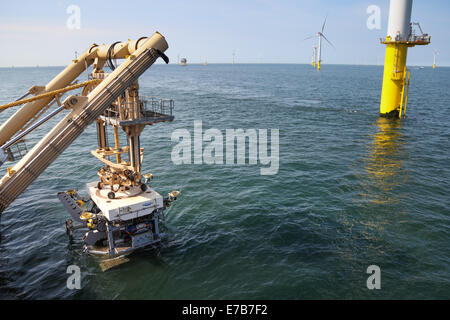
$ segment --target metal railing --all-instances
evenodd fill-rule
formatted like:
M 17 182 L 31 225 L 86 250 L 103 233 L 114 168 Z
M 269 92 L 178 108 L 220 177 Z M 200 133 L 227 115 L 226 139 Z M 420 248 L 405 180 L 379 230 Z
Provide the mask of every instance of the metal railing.
M 142 97 L 139 99 L 143 102 L 142 110 L 144 113 L 153 115 L 154 116 L 171 116 L 173 115 L 174 105 L 174 100 L 170 99 L 162 99 L 151 97 Z
M 419 23 L 417 22 L 412 22 L 414 23 L 410 23 L 410 27 L 409 34 L 406 38 L 401 39 L 399 34 L 398 34 L 393 38 L 387 37 L 386 39 L 380 38 L 380 42 L 384 44 L 386 44 L 392 42 L 403 43 L 411 45 L 425 45 L 429 44 L 431 40 L 431 36 L 430 36 L 426 33 L 424 33 Z

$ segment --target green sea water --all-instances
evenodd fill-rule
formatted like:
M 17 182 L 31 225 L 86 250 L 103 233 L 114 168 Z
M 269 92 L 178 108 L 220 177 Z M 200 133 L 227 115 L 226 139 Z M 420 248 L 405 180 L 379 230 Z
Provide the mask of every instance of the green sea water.
M 85 183 L 97 180 L 97 171 L 102 164 L 88 153 L 97 146 L 95 127 L 91 126 L 2 214 L 0 222 L 0 298 L 14 299 L 408 299 L 450 298 L 450 199 L 449 195 L 450 165 L 450 68 L 412 68 L 412 80 L 406 119 L 400 122 L 380 118 L 378 113 L 383 68 L 374 66 L 344 66 L 324 65 L 320 73 L 306 65 L 207 65 L 174 66 L 154 65 L 140 79 L 141 94 L 175 100 L 175 121 L 146 128 L 140 141 L 145 148 L 143 170 L 154 175 L 152 186 L 162 194 L 177 189 L 183 194 L 167 212 L 168 239 L 159 249 L 140 251 L 130 256 L 130 262 L 105 272 L 100 271 L 98 258 L 82 253 L 82 232 L 70 242 L 63 227 L 68 215 L 56 197 L 57 192 L 75 188 L 85 193 Z M 279 129 L 279 171 L 275 176 L 260 175 L 261 165 L 241 165 L 173 164 L 170 153 L 176 144 L 170 140 L 175 129 L 186 129 L 193 134 L 195 120 L 202 120 L 203 129 Z M 2 68 L 0 72 L 0 104 L 15 100 L 33 85 L 44 85 L 63 68 Z M 79 265 L 82 277 L 80 290 L 69 290 L 66 285 L 68 265 Z M 366 285 L 370 264 L 381 268 L 381 290 L 369 290 Z M 54 119 L 27 140 L 30 146 L 59 120 Z M 0 122 L 4 121 L 15 109 L 0 113 Z M 0 168 L 4 173 L 9 163 Z

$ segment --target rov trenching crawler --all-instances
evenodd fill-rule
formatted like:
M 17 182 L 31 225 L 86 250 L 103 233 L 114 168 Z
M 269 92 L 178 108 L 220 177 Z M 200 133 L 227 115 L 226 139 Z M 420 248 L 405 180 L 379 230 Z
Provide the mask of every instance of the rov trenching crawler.
M 159 122 L 173 121 L 173 100 L 145 100 L 138 95 L 138 84 L 136 80 L 97 120 L 97 127 L 98 149 L 90 152 L 106 165 L 98 171 L 99 180 L 87 184 L 89 196 L 85 197 L 79 195 L 77 191 L 73 190 L 58 193 L 58 197 L 73 218 L 66 221 L 66 232 L 71 237 L 75 229 L 86 228 L 90 230 L 84 235 L 85 250 L 91 253 L 108 255 L 112 257 L 126 254 L 139 248 L 158 243 L 166 235 L 160 227 L 160 221 L 164 219 L 164 211 L 179 195 L 179 191 L 173 191 L 164 198 L 150 187 L 150 182 L 153 174 L 141 174 L 141 165 L 143 158 L 143 148 L 140 148 L 140 134 L 146 125 L 152 125 Z M 127 136 L 128 146 L 121 147 L 119 143 L 119 127 L 123 129 Z M 107 131 L 107 126 L 112 126 L 114 130 L 114 147 L 108 146 Z M 151 109 L 146 107 L 151 101 Z M 115 162 L 110 160 L 110 156 L 115 158 Z M 79 224 L 74 227 L 74 220 Z
M 171 191 L 167 197 L 163 197 L 150 187 L 151 174 L 141 174 L 143 150 L 140 146 L 140 136 L 145 126 L 174 120 L 173 111 L 174 104 L 172 100 L 145 99 L 139 96 L 138 77 L 160 57 L 168 64 L 168 59 L 164 52 L 169 47 L 163 36 L 157 32 L 151 38 L 143 37 L 135 41 L 117 42 L 111 45 L 93 45 L 44 87 L 34 86 L 28 92 L 35 97 L 19 100 L 0 107 L 0 110 L 25 104 L 0 127 L 0 165 L 7 160 L 19 160 L 0 181 L 0 213 L 26 189 L 91 123 L 96 122 L 98 148 L 91 153 L 105 165 L 98 171 L 99 181 L 87 183 L 89 196 L 83 197 L 74 190 L 58 193 L 58 197 L 72 217 L 66 221 L 66 231 L 71 236 L 76 229 L 88 229 L 83 238 L 86 250 L 91 253 L 107 255 L 111 257 L 123 255 L 142 247 L 153 245 L 161 241 L 165 234 L 159 223 L 164 220 L 164 211 L 179 195 L 178 191 Z M 59 113 L 68 109 L 69 113 L 29 151 L 24 146 L 24 137 Z M 80 84 L 73 82 L 93 64 L 92 72 L 88 76 L 88 81 Z M 63 93 L 78 88 L 83 88 L 81 95 L 70 95 L 61 103 L 60 98 Z M 114 146 L 108 144 L 107 127 L 112 127 L 114 132 Z M 120 146 L 119 128 L 127 135 L 127 146 Z M 42 116 L 56 102 L 59 107 L 47 115 Z M 112 60 L 125 59 L 117 69 Z M 102 71 L 105 63 L 113 71 L 109 74 Z

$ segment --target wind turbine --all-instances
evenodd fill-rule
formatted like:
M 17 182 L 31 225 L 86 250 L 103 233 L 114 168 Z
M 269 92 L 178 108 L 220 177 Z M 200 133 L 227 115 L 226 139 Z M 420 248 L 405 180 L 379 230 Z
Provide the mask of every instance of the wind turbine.
M 438 54 L 439 56 L 439 52 L 438 51 L 434 51 L 434 58 L 433 69 L 436 69 L 436 58 Z
M 312 65 L 315 69 L 316 65 L 317 51 L 317 46 L 313 46 L 313 52 L 312 61 Z
M 326 24 L 327 18 L 328 17 L 326 17 L 322 27 L 321 31 L 316 34 L 318 35 L 309 37 L 305 39 L 303 40 L 305 40 L 313 38 L 317 36 L 319 39 L 318 49 L 317 54 L 317 69 L 320 70 L 321 68 L 321 63 L 322 45 L 322 38 L 325 39 L 334 49 L 334 45 L 328 40 L 324 34 L 324 29 Z

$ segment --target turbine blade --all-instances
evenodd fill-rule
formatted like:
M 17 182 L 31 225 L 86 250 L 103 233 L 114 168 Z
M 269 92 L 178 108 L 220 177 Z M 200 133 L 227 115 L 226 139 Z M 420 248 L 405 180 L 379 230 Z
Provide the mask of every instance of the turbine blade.
M 315 38 L 315 36 L 312 36 L 308 37 L 302 40 L 304 41 L 314 38 Z
M 336 47 L 325 37 L 326 36 L 322 34 L 322 37 L 334 48 Z
M 324 30 L 326 24 L 328 13 L 325 19 L 321 30 L 323 31 L 321 31 L 323 34 Z

